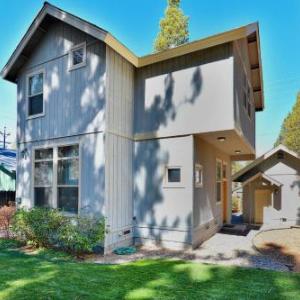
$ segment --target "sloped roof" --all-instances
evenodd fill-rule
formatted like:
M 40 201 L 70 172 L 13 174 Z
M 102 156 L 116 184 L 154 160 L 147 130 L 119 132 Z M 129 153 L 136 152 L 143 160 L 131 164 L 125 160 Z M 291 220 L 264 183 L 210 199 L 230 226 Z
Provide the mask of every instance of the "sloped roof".
M 46 2 L 33 21 L 29 28 L 2 70 L 1 75 L 4 79 L 15 82 L 18 70 L 23 66 L 31 52 L 31 50 L 38 42 L 45 33 L 47 26 L 54 18 L 66 23 L 104 42 L 131 63 L 137 68 L 186 54 L 243 38 L 248 38 L 248 46 L 249 58 L 251 66 L 251 77 L 256 109 L 261 111 L 264 107 L 262 73 L 259 32 L 258 23 L 254 23 L 202 39 L 198 40 L 170 49 L 141 57 L 137 56 L 107 31 L 97 26 Z
M 283 184 L 277 180 L 276 180 L 272 178 L 266 174 L 262 172 L 259 172 L 245 181 L 244 180 L 243 185 L 244 185 L 255 180 L 259 178 L 263 178 L 264 179 L 273 185 L 277 186 L 278 187 L 282 186 Z
M 281 151 L 282 152 L 286 153 L 300 160 L 300 159 L 299 155 L 295 152 L 288 149 L 286 146 L 282 145 L 278 145 L 278 146 L 267 152 L 239 171 L 232 176 L 232 181 L 236 182 L 240 182 L 244 180 L 242 180 L 243 175 L 244 175 L 249 172 L 256 167 L 271 157 L 275 154 Z
M 1 149 L 0 150 L 0 166 L 11 172 L 15 172 L 16 170 L 16 152 L 15 150 Z

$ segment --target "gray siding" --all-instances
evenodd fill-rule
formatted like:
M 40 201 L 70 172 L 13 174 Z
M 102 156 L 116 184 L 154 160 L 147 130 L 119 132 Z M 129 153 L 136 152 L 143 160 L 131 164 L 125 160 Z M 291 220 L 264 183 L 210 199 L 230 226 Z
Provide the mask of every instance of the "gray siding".
M 226 171 L 227 175 L 227 219 L 229 219 L 231 207 L 230 208 L 231 190 L 230 165 L 230 157 L 208 143 L 198 137 L 195 137 L 195 144 L 194 148 L 195 164 L 201 164 L 203 168 L 203 187 L 194 187 L 193 221 L 194 232 L 193 235 L 193 244 L 196 245 L 202 242 L 217 231 L 223 223 L 223 210 L 222 203 L 216 203 L 216 160 L 219 159 L 227 163 L 227 167 Z
M 105 184 L 106 206 L 107 228 L 110 231 L 106 238 L 106 246 L 112 248 L 118 244 L 130 243 L 132 239 L 133 198 L 133 173 L 132 169 L 133 165 L 133 142 L 132 138 L 133 132 L 133 97 L 134 75 L 134 67 L 130 64 L 113 50 L 107 46 L 107 81 L 106 128 L 105 151 L 105 161 L 106 165 L 105 170 L 106 186 Z M 129 229 L 131 233 L 124 235 L 123 232 Z
M 278 190 L 278 194 L 274 194 L 274 210 L 269 214 L 265 220 L 266 223 L 280 223 L 282 218 L 286 218 L 288 223 L 295 224 L 300 224 L 300 160 L 285 153 L 285 159 L 281 160 L 278 160 L 276 154 L 275 154 L 250 172 L 246 177 L 250 177 L 259 171 L 263 172 L 275 180 L 281 183 L 282 187 Z M 245 186 L 243 190 L 243 211 L 244 217 L 247 222 L 254 222 L 255 198 L 255 183 L 250 183 Z
M 193 53 L 151 65 L 138 69 L 136 73 L 135 98 L 135 133 L 138 136 L 150 133 L 160 137 L 165 136 L 171 136 L 214 131 L 230 129 L 234 129 L 233 110 L 233 69 L 232 48 L 230 43 L 220 46 Z
M 54 138 L 86 133 L 104 131 L 105 83 L 105 44 L 99 41 L 96 41 L 87 35 L 61 22 L 57 22 L 50 27 L 48 32 L 41 41 L 39 45 L 32 54 L 24 68 L 20 72 L 18 78 L 18 123 L 17 138 L 18 142 L 44 140 Z M 40 69 L 45 71 L 44 85 L 45 116 L 27 120 L 27 90 L 26 83 L 27 74 Z M 87 64 L 85 67 L 70 71 L 68 69 L 68 51 L 70 47 L 84 41 L 87 41 Z
M 243 104 L 243 92 L 245 85 L 245 79 L 247 78 L 251 84 L 251 77 L 250 65 L 248 57 L 248 48 L 246 38 L 238 41 L 233 42 L 234 68 L 234 114 L 235 126 L 253 148 L 255 148 L 255 114 L 253 94 L 251 92 L 252 109 L 251 107 L 252 112 L 251 113 L 252 117 L 250 119 L 246 110 Z M 252 89 L 250 85 L 250 90 Z
M 134 168 L 134 199 L 135 233 L 136 241 L 140 240 L 145 241 L 149 240 L 154 241 L 165 240 L 161 243 L 178 244 L 182 245 L 191 242 L 192 215 L 193 205 L 193 176 L 192 172 L 193 166 L 193 136 L 183 137 L 141 141 L 135 143 Z M 181 167 L 182 177 L 182 183 L 174 187 L 169 187 L 165 181 L 165 170 L 166 166 L 174 166 Z
M 90 134 L 82 136 L 73 137 L 69 137 L 41 142 L 27 143 L 19 147 L 18 151 L 17 170 L 17 186 L 16 197 L 22 198 L 22 202 L 21 206 L 29 208 L 33 206 L 33 162 L 34 148 L 39 147 L 48 147 L 67 144 L 80 143 L 80 193 L 79 197 L 80 209 L 78 213 L 96 216 L 104 215 L 104 187 L 105 183 L 104 170 L 104 136 L 102 132 L 97 134 Z M 24 158 L 21 153 L 25 149 L 27 150 L 27 154 Z

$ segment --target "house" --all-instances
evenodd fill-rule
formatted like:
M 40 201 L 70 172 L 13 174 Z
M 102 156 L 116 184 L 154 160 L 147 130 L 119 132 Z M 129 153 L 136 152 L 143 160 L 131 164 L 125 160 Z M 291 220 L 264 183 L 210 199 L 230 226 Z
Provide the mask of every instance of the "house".
M 259 224 L 287 224 L 291 225 L 300 224 L 300 157 L 295 153 L 282 145 L 280 145 L 258 158 L 238 172 L 233 175 L 233 181 L 242 183 L 243 187 L 243 218 L 245 222 Z
M 230 220 L 231 209 L 230 205 L 231 187 L 230 160 L 251 159 L 255 158 L 255 113 L 264 109 L 258 23 L 252 24 L 161 52 L 141 57 L 135 55 L 108 32 L 46 2 L 2 71 L 2 78 L 17 84 L 18 134 L 17 198 L 20 206 L 30 207 L 34 205 L 56 207 L 72 214 L 105 216 L 107 232 L 105 242 L 106 251 L 120 245 L 144 242 L 158 242 L 165 246 L 178 248 L 197 245 L 219 230 L 222 224 Z
M 4 149 L 0 149 L 0 207 L 4 205 L 8 205 L 10 202 L 14 202 L 15 200 L 16 177 L 16 151 L 12 150 Z

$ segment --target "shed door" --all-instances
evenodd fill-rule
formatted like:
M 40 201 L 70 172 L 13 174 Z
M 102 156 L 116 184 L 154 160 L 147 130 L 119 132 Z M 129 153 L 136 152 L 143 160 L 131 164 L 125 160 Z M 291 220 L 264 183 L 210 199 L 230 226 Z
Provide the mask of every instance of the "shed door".
M 263 223 L 264 218 L 263 214 L 264 210 L 264 206 L 265 207 L 271 206 L 271 191 L 267 189 L 263 190 L 256 190 L 255 193 L 255 223 L 257 223 L 259 224 Z

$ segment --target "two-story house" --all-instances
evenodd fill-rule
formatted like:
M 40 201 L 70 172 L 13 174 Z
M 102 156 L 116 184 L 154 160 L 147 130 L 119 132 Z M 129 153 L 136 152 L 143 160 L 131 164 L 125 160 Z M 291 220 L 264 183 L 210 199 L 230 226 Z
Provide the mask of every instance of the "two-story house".
M 232 160 L 253 159 L 255 155 L 255 112 L 264 109 L 258 23 L 252 24 L 164 51 L 141 57 L 137 56 L 106 31 L 52 5 L 45 3 L 2 71 L 3 78 L 17 84 L 17 137 L 18 153 L 17 176 L 17 194 L 19 206 L 51 206 L 72 214 L 105 216 L 107 232 L 105 246 L 107 251 L 118 245 L 155 241 L 170 247 L 196 246 L 216 232 L 224 222 L 230 222 L 231 173 L 230 166 Z

